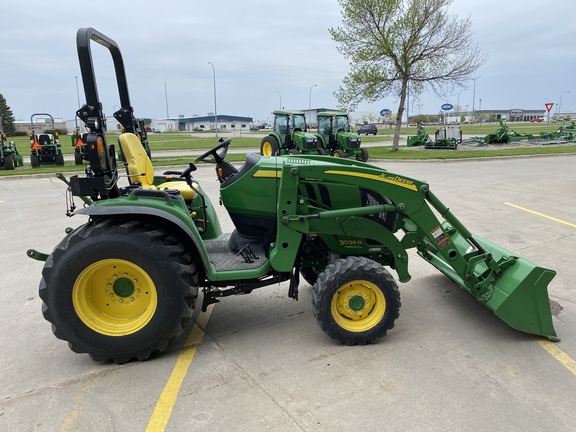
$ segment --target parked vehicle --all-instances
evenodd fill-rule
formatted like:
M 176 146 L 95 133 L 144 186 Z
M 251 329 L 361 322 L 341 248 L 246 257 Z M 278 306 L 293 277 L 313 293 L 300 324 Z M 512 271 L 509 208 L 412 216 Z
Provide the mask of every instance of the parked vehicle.
M 378 131 L 376 125 L 372 124 L 365 124 L 360 127 L 357 132 L 360 136 L 362 134 L 367 135 L 371 134 L 373 135 L 377 135 Z
M 45 113 L 36 113 L 31 116 L 31 131 L 29 135 L 31 147 L 31 152 L 30 159 L 32 168 L 37 168 L 45 164 L 49 164 L 64 165 L 64 156 L 61 150 L 61 146 L 59 140 L 59 133 L 55 129 L 55 123 L 52 115 Z M 34 131 L 34 116 L 49 117 L 51 122 L 51 129 L 52 133 L 48 133 L 42 132 L 37 135 Z
M 360 148 L 361 144 L 361 139 L 358 134 L 351 132 L 348 116 L 346 112 L 331 112 L 326 111 L 317 113 L 318 120 L 317 131 L 316 135 L 329 154 L 336 157 L 348 157 L 353 156 L 359 161 L 366 162 L 368 159 L 368 151 L 364 148 Z
M 260 153 L 265 156 L 308 154 L 316 154 L 325 155 L 325 149 L 314 134 L 308 133 L 304 111 L 292 111 L 278 110 L 273 112 L 274 116 L 274 123 L 272 132 L 261 140 Z
M 18 167 L 23 165 L 23 158 L 19 153 L 16 146 L 15 142 L 13 141 L 8 142 L 6 133 L 4 133 L 2 127 L 1 122 L 2 118 L 0 115 L 0 168 L 4 168 L 6 170 L 12 170 Z

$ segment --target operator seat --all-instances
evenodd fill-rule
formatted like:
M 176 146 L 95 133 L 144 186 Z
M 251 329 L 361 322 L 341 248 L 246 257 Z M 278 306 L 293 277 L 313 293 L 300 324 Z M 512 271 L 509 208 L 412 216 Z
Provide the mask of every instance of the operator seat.
M 51 140 L 49 135 L 47 134 L 40 134 L 38 140 L 40 145 L 43 146 L 49 145 Z
M 136 182 L 141 184 L 142 188 L 160 190 L 167 189 L 178 190 L 182 197 L 186 200 L 192 200 L 197 196 L 197 192 L 188 186 L 185 181 L 171 181 L 171 176 L 166 176 L 159 178 L 154 176 L 153 166 L 139 138 L 134 133 L 123 133 L 118 137 L 118 141 L 126 162 L 130 185 Z M 194 188 L 198 190 L 200 186 L 193 181 Z M 154 184 L 159 182 L 165 180 L 159 184 Z

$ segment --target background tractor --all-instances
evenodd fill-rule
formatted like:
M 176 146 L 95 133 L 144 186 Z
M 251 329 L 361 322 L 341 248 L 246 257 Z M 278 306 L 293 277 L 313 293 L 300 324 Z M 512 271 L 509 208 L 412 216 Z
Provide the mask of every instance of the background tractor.
M 122 112 L 133 117 L 122 57 L 115 41 L 91 28 L 79 29 L 77 40 L 86 103 L 78 112 L 89 131 L 87 142 L 90 165 L 83 175 L 69 178 L 69 216 L 87 217 L 88 221 L 68 233 L 49 255 L 29 249 L 28 256 L 45 261 L 39 290 L 44 318 L 50 322 L 55 336 L 66 341 L 75 353 L 89 353 L 93 359 L 123 363 L 132 359 L 145 360 L 154 352 L 164 351 L 191 318 L 200 288 L 203 292 L 202 310 L 228 296 L 244 294 L 287 281 L 287 297 L 298 300 L 301 273 L 312 285 L 312 307 L 317 323 L 330 338 L 347 345 L 365 345 L 385 336 L 399 316 L 400 294 L 389 267 L 402 283 L 410 280 L 408 249 L 412 249 L 515 329 L 556 340 L 546 287 L 555 274 L 472 234 L 432 192 L 425 182 L 351 159 L 306 155 L 295 157 L 264 157 L 250 152 L 239 169 L 226 160 L 230 138 L 196 158 L 196 162 L 213 163 L 220 186 L 220 201 L 235 226 L 231 233 L 222 233 L 216 209 L 193 174 L 197 167 L 192 162 L 184 170 L 157 175 L 137 135 L 130 130 L 117 139 L 125 157 L 125 175 L 118 171 L 113 144 L 107 142 L 104 117 L 98 96 L 90 51 L 90 40 L 109 48 L 114 62 Z M 73 197 L 81 197 L 86 205 L 76 210 Z
M 22 156 L 18 153 L 16 145 L 14 141 L 8 142 L 7 140 L 7 136 L 4 132 L 2 126 L 2 118 L 0 115 L 0 168 L 4 168 L 6 170 L 12 170 L 19 166 L 23 166 L 23 160 Z
M 273 112 L 274 116 L 273 130 L 269 135 L 263 138 L 260 147 L 260 153 L 265 156 L 307 154 L 325 155 L 325 150 L 315 135 L 308 133 L 304 111 L 288 111 L 278 110 Z
M 55 128 L 54 118 L 50 114 L 44 113 L 36 113 L 31 116 L 31 131 L 29 135 L 31 146 L 31 154 L 30 158 L 32 167 L 35 168 L 39 167 L 43 164 L 49 164 L 64 165 L 64 155 L 62 154 L 61 147 L 59 140 L 59 135 Z M 52 133 L 45 133 L 45 131 L 35 132 L 34 127 L 34 117 L 39 116 L 49 117 L 51 121 L 51 127 Z
M 71 136 L 71 141 L 74 148 L 74 160 L 76 165 L 82 165 L 84 160 L 88 160 L 88 155 L 85 141 L 87 133 L 81 134 L 78 127 L 73 132 Z
M 316 135 L 318 139 L 331 155 L 337 157 L 349 157 L 353 156 L 359 161 L 364 162 L 368 160 L 368 151 L 364 148 L 360 148 L 361 143 L 361 139 L 359 135 L 351 132 L 348 115 L 344 112 L 320 112 L 317 114 L 318 120 L 318 131 Z

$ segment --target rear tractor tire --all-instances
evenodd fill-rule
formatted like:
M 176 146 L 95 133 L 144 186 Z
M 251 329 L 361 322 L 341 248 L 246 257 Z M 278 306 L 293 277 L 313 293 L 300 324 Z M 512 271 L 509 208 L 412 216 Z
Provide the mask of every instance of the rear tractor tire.
M 12 155 L 6 155 L 4 158 L 4 166 L 5 170 L 14 170 L 15 166 L 15 160 Z
M 152 353 L 164 351 L 170 342 L 180 335 L 186 322 L 190 320 L 198 292 L 198 276 L 191 254 L 174 233 L 158 224 L 138 219 L 113 218 L 97 221 L 91 221 L 72 232 L 59 244 L 45 263 L 39 294 L 43 302 L 43 316 L 51 323 L 55 337 L 67 341 L 73 352 L 86 353 L 95 361 L 112 361 L 121 364 L 133 359 L 146 360 Z
M 31 164 L 32 168 L 36 168 L 40 167 L 40 160 L 37 154 L 31 154 L 30 159 Z
M 319 325 L 326 334 L 336 341 L 348 345 L 365 345 L 385 336 L 388 330 L 392 329 L 399 315 L 400 301 L 400 295 L 396 283 L 388 271 L 378 263 L 363 257 L 348 257 L 344 259 L 340 259 L 329 265 L 319 274 L 313 289 L 313 311 Z
M 276 156 L 280 155 L 280 147 L 278 142 L 275 137 L 271 136 L 267 136 L 262 139 L 260 148 L 260 152 L 262 156 Z

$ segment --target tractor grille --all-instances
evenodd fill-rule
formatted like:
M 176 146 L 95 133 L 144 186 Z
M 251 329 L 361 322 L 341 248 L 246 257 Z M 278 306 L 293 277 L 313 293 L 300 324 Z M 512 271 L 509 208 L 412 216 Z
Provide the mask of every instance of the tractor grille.
M 308 150 L 312 150 L 316 148 L 317 144 L 316 140 L 308 140 L 304 139 L 302 142 L 304 148 Z
M 393 204 L 390 199 L 370 190 L 360 189 L 363 208 L 364 207 L 387 204 Z M 388 213 L 384 212 L 380 213 L 370 214 L 363 216 L 366 218 L 374 221 L 386 227 L 389 230 L 393 232 L 397 217 L 397 212 Z
M 360 139 L 348 139 L 348 147 L 351 149 L 356 149 L 360 148 L 360 145 L 361 143 Z

